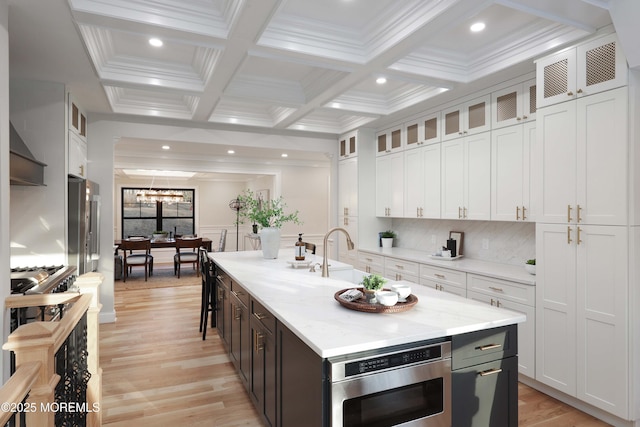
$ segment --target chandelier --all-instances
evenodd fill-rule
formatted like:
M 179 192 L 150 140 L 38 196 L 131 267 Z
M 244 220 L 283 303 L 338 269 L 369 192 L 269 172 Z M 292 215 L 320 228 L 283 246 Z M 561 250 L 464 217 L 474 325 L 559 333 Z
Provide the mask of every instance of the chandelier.
M 143 190 L 137 193 L 136 198 L 137 202 L 144 203 L 148 203 L 163 202 L 168 204 L 182 202 L 184 198 L 182 193 L 170 190 L 156 190 L 151 189 L 147 190 Z

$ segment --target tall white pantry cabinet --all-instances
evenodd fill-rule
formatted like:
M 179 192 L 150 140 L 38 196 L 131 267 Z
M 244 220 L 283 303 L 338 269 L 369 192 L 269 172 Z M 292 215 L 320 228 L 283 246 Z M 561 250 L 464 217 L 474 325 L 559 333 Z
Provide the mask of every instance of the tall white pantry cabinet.
M 537 61 L 538 107 L 536 152 L 538 169 L 536 190 L 536 380 L 623 420 L 640 419 L 640 379 L 638 279 L 637 220 L 633 207 L 637 204 L 638 126 L 638 88 L 632 77 L 627 85 L 627 68 L 615 35 L 610 34 Z

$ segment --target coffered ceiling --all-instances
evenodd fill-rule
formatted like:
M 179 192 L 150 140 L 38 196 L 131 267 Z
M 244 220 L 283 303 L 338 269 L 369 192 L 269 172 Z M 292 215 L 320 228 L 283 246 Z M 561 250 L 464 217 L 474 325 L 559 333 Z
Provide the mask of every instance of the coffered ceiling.
M 16 1 L 10 1 L 10 10 L 29 12 L 26 7 L 42 6 L 40 13 L 60 14 L 51 5 L 64 6 L 81 41 L 81 52 L 88 60 L 69 63 L 68 67 L 88 67 L 94 79 L 65 81 L 71 87 L 76 84 L 81 103 L 91 112 L 153 117 L 284 130 L 288 129 L 337 134 L 365 125 L 372 126 L 438 99 L 440 94 L 457 89 L 520 64 L 533 71 L 532 60 L 551 49 L 576 41 L 611 23 L 606 0 L 214 0 L 80 0 Z M 487 25 L 483 32 L 471 33 L 470 24 L 481 21 Z M 163 47 L 153 47 L 148 43 L 151 36 L 163 40 Z M 80 75 L 81 69 L 69 72 L 67 80 Z M 386 84 L 376 84 L 378 77 L 386 77 Z M 12 53 L 21 47 L 12 41 Z M 52 18 L 47 25 L 59 25 Z

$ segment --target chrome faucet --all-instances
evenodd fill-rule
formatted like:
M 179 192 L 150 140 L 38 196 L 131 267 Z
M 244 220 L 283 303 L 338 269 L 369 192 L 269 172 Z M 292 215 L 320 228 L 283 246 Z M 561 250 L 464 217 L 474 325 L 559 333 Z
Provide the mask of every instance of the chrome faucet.
M 355 246 L 347 230 L 343 228 L 339 227 L 334 227 L 327 232 L 324 237 L 323 242 L 323 254 L 322 273 L 322 277 L 329 277 L 328 264 L 327 260 L 328 254 L 328 239 L 329 235 L 335 231 L 341 231 L 345 234 L 347 241 L 347 246 L 348 250 L 354 250 Z

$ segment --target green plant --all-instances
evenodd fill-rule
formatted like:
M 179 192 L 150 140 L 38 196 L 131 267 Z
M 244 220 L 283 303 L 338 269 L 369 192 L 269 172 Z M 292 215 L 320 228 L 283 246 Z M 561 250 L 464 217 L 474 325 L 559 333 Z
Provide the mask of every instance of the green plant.
M 536 265 L 536 259 L 530 259 L 526 261 L 526 264 L 532 265 Z
M 170 234 L 168 233 L 170 232 L 161 230 L 157 230 L 152 233 L 154 234 L 166 234 L 164 235 Z
M 379 275 L 375 274 L 371 274 L 363 278 L 361 284 L 365 289 L 370 290 L 381 290 L 386 282 L 386 279 L 385 279 Z
M 381 237 L 384 238 L 396 238 L 396 236 L 397 236 L 395 232 L 391 230 L 386 230 L 381 233 Z
M 262 227 L 273 227 L 280 228 L 285 222 L 292 222 L 295 224 L 301 224 L 299 218 L 297 209 L 294 213 L 285 214 L 284 210 L 287 207 L 281 196 L 279 198 L 270 200 L 260 200 L 251 190 L 247 189 L 236 198 L 245 206 L 239 212 L 238 223 L 243 225 L 244 219 L 248 219 L 252 224 L 256 224 Z

